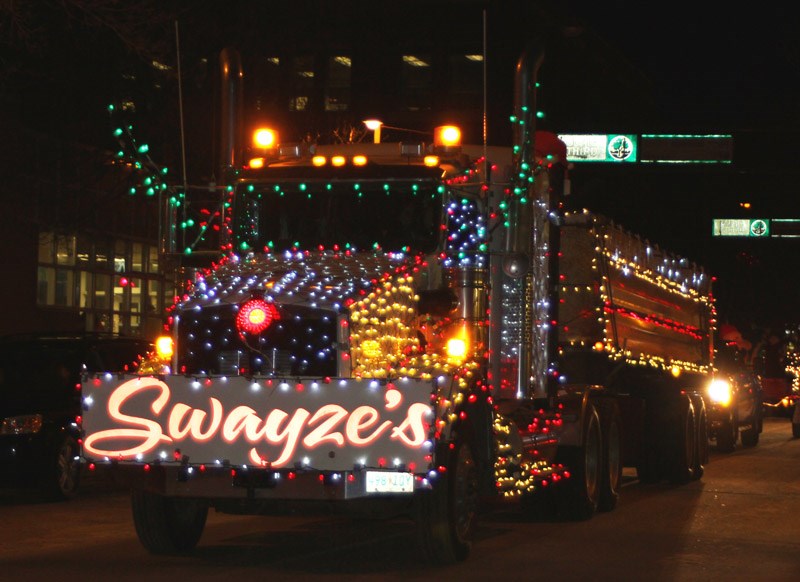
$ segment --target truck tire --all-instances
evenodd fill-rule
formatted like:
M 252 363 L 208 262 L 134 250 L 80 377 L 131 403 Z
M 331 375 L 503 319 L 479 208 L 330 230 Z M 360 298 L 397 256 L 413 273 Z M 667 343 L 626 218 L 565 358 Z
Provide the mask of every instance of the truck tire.
M 206 504 L 198 500 L 192 499 L 167 497 L 134 488 L 131 495 L 132 513 L 136 531 L 141 543 L 150 553 L 160 555 L 177 555 L 191 552 L 197 544 L 203 532 L 207 518 L 208 508 Z
M 792 434 L 793 438 L 800 438 L 800 423 L 797 423 L 793 422 L 792 425 Z
M 604 512 L 613 510 L 617 505 L 622 478 L 623 463 L 622 458 L 622 423 L 618 403 L 612 400 L 601 402 L 600 411 L 600 419 L 603 449 L 599 498 L 597 509 Z
M 692 480 L 700 480 L 704 474 L 704 466 L 709 460 L 709 438 L 707 414 L 703 397 L 698 395 L 693 401 L 695 412 L 697 433 L 696 438 L 696 443 L 697 451 L 695 459 L 695 464 L 693 469 Z
M 739 433 L 732 410 L 731 412 L 730 410 L 728 416 L 721 426 L 716 430 L 716 449 L 721 452 L 728 453 L 733 452 L 735 449 Z
M 694 470 L 698 462 L 697 458 L 698 454 L 696 420 L 693 403 L 688 395 L 680 395 L 670 406 L 668 421 L 666 428 L 666 437 L 667 479 L 674 484 L 685 484 L 693 479 Z
M 759 444 L 761 428 L 760 424 L 761 424 L 760 414 L 756 411 L 753 418 L 751 427 L 741 431 L 741 442 L 744 447 L 753 447 Z
M 598 509 L 601 487 L 603 435 L 601 431 L 600 418 L 594 404 L 590 403 L 586 407 L 583 420 L 582 443 L 580 447 L 564 447 L 559 453 L 557 460 L 565 465 L 571 472 L 570 479 L 560 485 L 558 496 L 559 513 L 565 518 L 576 521 L 582 521 L 591 518 Z
M 454 447 L 449 450 L 446 464 L 447 470 L 433 484 L 432 490 L 420 492 L 415 500 L 415 518 L 420 548 L 430 563 L 444 565 L 465 560 L 469 556 L 477 525 L 478 511 L 478 474 L 471 446 L 465 441 L 457 441 Z
M 77 493 L 80 480 L 80 463 L 78 459 L 80 452 L 79 445 L 75 438 L 69 435 L 62 435 L 59 439 L 52 455 L 51 465 L 47 470 L 40 485 L 42 497 L 48 500 L 61 501 L 73 498 Z

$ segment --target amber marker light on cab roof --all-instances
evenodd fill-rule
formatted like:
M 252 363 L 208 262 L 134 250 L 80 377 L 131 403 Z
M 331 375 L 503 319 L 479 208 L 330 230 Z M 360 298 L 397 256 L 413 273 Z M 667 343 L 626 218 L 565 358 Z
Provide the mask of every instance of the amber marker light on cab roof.
M 436 146 L 453 147 L 461 145 L 461 130 L 456 126 L 447 125 L 436 127 L 434 131 L 434 145 Z
M 251 169 L 259 169 L 264 167 L 265 163 L 265 162 L 264 158 L 260 157 L 256 158 L 253 158 L 249 160 L 248 164 Z
M 365 166 L 367 163 L 367 157 L 363 155 L 357 155 L 353 157 L 352 161 L 353 165 L 358 166 Z
M 340 167 L 345 165 L 346 161 L 345 157 L 343 156 L 333 156 L 331 159 L 331 164 L 336 167 Z
M 317 155 L 312 157 L 312 164 L 317 167 L 321 167 L 327 164 L 327 157 L 321 155 Z
M 271 148 L 277 146 L 277 134 L 274 130 L 267 128 L 258 128 L 253 135 L 253 143 L 255 147 L 263 149 Z

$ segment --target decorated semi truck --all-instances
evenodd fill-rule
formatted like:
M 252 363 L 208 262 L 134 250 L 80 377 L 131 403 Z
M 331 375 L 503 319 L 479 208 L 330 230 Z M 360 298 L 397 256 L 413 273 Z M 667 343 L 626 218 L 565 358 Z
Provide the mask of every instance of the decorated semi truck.
M 506 502 L 524 512 L 544 502 L 566 518 L 581 519 L 615 508 L 625 467 L 635 467 L 639 480 L 684 483 L 701 477 L 708 454 L 706 411 L 701 391 L 713 368 L 714 305 L 710 277 L 704 270 L 588 210 L 568 210 L 566 148 L 556 135 L 535 129 L 535 85 L 543 52 L 524 52 L 516 66 L 512 145 L 462 145 L 457 126 L 436 127 L 427 143 L 384 143 L 377 135 L 363 143 L 263 142 L 247 154 L 239 145 L 241 69 L 236 53 L 225 51 L 222 58 L 227 176 L 224 224 L 228 235 L 220 260 L 199 271 L 171 312 L 171 355 L 151 358 L 136 375 L 98 374 L 83 378 L 83 457 L 91 470 L 111 472 L 131 485 L 134 526 L 143 545 L 153 553 L 190 552 L 200 540 L 209 510 L 241 514 L 270 514 L 309 510 L 375 517 L 409 517 L 417 524 L 421 548 L 433 562 L 452 562 L 467 558 L 482 509 Z

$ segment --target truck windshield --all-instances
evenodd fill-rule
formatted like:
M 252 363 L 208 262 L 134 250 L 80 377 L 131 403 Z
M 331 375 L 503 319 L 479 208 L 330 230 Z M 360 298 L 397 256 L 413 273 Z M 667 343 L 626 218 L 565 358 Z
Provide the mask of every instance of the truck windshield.
M 436 250 L 441 234 L 443 198 L 439 181 L 416 181 L 317 182 L 280 184 L 270 183 L 248 183 L 239 185 L 234 211 L 234 237 L 239 250 L 284 250 L 295 247 L 303 249 L 339 247 L 360 250 L 382 249 L 387 251 L 430 252 Z

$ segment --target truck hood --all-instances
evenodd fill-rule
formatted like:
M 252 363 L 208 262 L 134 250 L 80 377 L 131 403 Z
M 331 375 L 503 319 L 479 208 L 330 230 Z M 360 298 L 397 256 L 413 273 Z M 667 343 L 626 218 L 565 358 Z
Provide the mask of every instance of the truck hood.
M 236 304 L 254 295 L 262 295 L 282 304 L 305 305 L 316 308 L 339 311 L 346 301 L 367 294 L 377 285 L 397 275 L 423 270 L 426 274 L 430 263 L 425 256 L 397 253 L 369 252 L 296 251 L 277 254 L 261 254 L 244 257 L 230 256 L 206 274 L 198 277 L 190 291 L 177 306 L 178 311 L 194 310 L 213 305 Z

